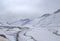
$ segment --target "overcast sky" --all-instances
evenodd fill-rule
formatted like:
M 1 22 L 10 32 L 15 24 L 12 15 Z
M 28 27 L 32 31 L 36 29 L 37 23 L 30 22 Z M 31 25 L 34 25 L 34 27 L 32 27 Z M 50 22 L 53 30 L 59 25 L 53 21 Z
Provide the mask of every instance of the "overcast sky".
M 29 18 L 31 17 L 34 18 L 41 15 L 41 14 L 45 14 L 45 13 L 51 13 L 60 8 L 60 0 L 0 0 L 0 8 L 2 12 L 4 12 L 3 14 L 5 14 L 6 15 L 7 14 L 7 15 L 10 15 L 13 14 L 13 15 L 18 15 L 22 17 L 29 17 Z M 6 12 L 6 13 L 5 13 Z

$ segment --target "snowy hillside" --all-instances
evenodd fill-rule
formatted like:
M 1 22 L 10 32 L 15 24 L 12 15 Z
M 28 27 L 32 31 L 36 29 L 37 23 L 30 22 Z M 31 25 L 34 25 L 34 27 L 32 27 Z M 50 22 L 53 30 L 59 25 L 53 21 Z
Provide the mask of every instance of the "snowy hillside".
M 28 18 L 18 18 L 16 17 L 18 16 L 14 16 L 17 18 L 13 18 L 14 17 L 10 18 L 6 17 L 5 15 L 3 16 L 0 15 L 0 25 L 15 25 L 22 26 L 30 22 L 32 20 Z M 10 16 L 9 15 L 9 17 L 10 17 Z
M 9 39 L 11 41 L 60 41 L 60 17 L 59 19 L 60 15 L 60 9 L 56 11 L 51 14 L 50 13 L 44 14 L 43 15 L 36 18 L 32 20 L 28 19 L 15 20 L 12 22 L 5 22 L 9 25 L 7 25 L 3 26 L 5 25 L 0 25 L 0 37 L 1 35 L 1 34 L 6 36 L 8 40 Z M 3 21 L 3 23 L 4 23 L 4 22 Z
M 31 26 L 32 28 L 32 26 L 38 28 L 47 28 L 49 31 L 58 36 L 60 36 L 58 33 L 60 33 L 60 17 L 59 19 L 60 15 L 60 9 L 58 9 L 58 10 L 54 12 L 51 14 L 47 13 L 49 14 L 45 14 L 40 17 L 37 18 L 30 22 L 30 23 L 26 25 L 27 27 Z
M 60 20 L 59 18 L 60 16 L 60 9 L 58 9 L 58 10 L 52 13 L 53 14 L 48 13 L 41 16 L 37 18 L 36 18 L 29 23 L 29 25 L 38 26 L 60 26 L 60 22 L 59 24 Z
M 23 26 L 31 21 L 31 20 L 26 18 L 27 19 L 25 19 L 16 20 L 7 24 L 11 25 L 16 25 Z

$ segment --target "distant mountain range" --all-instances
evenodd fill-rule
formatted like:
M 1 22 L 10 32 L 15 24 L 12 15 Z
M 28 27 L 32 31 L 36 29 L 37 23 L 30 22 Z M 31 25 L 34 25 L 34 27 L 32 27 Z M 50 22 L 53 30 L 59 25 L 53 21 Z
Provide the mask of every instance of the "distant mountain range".
M 28 26 L 30 25 L 35 26 L 60 26 L 60 9 L 58 9 L 58 10 L 52 13 L 53 14 L 48 13 L 44 14 L 43 15 L 36 18 L 32 20 L 28 18 L 16 20 L 12 22 L 5 22 L 7 23 L 3 22 L 2 23 L 2 19 L 0 23 L 2 25 L 6 24 L 10 25 L 14 25 L 25 26 L 25 25 Z
M 25 19 L 16 20 L 13 22 L 7 23 L 10 25 L 18 25 L 22 26 L 30 22 L 31 20 L 27 18 Z
M 49 26 L 60 26 L 60 9 L 58 9 L 58 10 L 52 13 L 53 14 L 48 13 L 41 16 L 29 22 L 30 23 L 26 25 L 28 26 L 29 25 L 35 26 L 39 26 L 40 28 L 40 26 L 44 27 Z

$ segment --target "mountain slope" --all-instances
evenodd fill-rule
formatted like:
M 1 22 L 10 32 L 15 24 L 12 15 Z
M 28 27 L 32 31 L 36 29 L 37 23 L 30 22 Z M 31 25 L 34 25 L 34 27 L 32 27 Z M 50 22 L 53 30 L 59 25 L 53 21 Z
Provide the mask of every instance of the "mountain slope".
M 31 21 L 31 20 L 27 18 L 25 19 L 16 20 L 13 22 L 7 24 L 14 25 L 18 25 L 23 26 Z
M 47 28 L 48 30 L 49 31 L 58 36 L 60 36 L 60 9 L 58 9 L 58 10 L 54 12 L 51 14 L 45 14 L 40 17 L 37 18 L 32 21 L 28 24 L 25 26 L 27 26 L 30 27 L 28 26 L 33 27 L 31 26 L 38 28 Z
M 60 23 L 60 17 L 59 19 L 60 15 L 60 9 L 58 9 L 58 10 L 51 14 L 47 13 L 49 14 L 45 14 L 35 19 L 29 23 L 29 25 L 38 26 L 53 26 L 51 25 L 55 26 L 59 26 L 60 25 L 59 21 Z M 55 15 L 55 13 L 56 13 L 56 14 Z

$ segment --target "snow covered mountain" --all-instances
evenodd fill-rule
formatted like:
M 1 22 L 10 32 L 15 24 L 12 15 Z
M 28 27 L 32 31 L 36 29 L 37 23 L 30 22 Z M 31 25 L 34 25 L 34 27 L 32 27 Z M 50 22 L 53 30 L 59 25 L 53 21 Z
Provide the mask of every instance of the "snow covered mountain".
M 36 18 L 32 20 L 28 18 L 16 20 L 9 22 L 5 22 L 6 18 L 5 20 L 0 19 L 0 24 L 3 25 L 7 24 L 10 25 L 14 25 L 25 26 L 29 26 L 29 25 L 42 27 L 49 26 L 60 26 L 60 22 L 59 24 L 60 20 L 59 18 L 60 16 L 60 9 L 58 9 L 58 10 L 52 13 L 53 14 L 48 13 L 44 14 L 43 15 Z
M 8 18 L 4 19 L 6 18 L 1 18 L 0 16 L 0 25 L 16 25 L 23 26 L 31 21 L 30 19 L 26 18 L 18 19 L 14 20 L 14 17 L 10 22 L 10 18 L 8 22 L 6 19 Z M 6 17 L 6 16 L 5 15 L 5 17 Z
M 7 24 L 11 25 L 16 25 L 23 26 L 31 21 L 31 20 L 27 18 L 25 19 L 16 20 L 10 23 Z
M 54 12 L 51 14 L 47 13 L 49 14 L 45 14 L 35 19 L 25 26 L 27 26 L 27 27 L 31 26 L 32 28 L 32 26 L 38 28 L 46 28 L 51 32 L 56 35 L 60 36 L 58 33 L 60 33 L 60 9 L 58 9 L 58 10 Z
M 60 15 L 60 9 L 58 9 L 58 10 L 54 12 L 51 14 L 48 13 L 43 15 L 39 17 L 34 19 L 34 20 L 29 23 L 29 25 L 38 26 L 60 26 L 60 22 L 59 24 L 60 20 L 60 17 L 59 19 Z
M 12 22 L 7 22 L 7 24 L 9 24 L 10 26 L 0 26 L 0 34 L 6 35 L 9 40 L 11 40 L 11 41 L 16 41 L 16 40 L 19 40 L 19 41 L 60 41 L 60 18 L 59 18 L 60 17 L 60 9 L 54 12 L 52 14 L 48 13 L 41 16 L 32 20 L 29 19 L 21 19 L 21 20 L 17 20 Z M 15 25 L 15 26 L 11 26 L 11 25 Z M 24 27 L 20 27 L 20 26 L 24 26 Z M 17 25 L 19 25 L 18 27 Z M 31 28 L 32 26 L 33 28 Z M 16 38 L 17 36 L 18 38 Z M 25 27 L 25 26 L 27 26 Z M 19 35 L 19 36 L 18 35 Z
M 58 9 L 58 10 L 52 13 L 53 14 L 48 13 L 44 14 L 43 15 L 36 18 L 32 20 L 28 18 L 17 20 L 14 21 L 9 23 L 9 22 L 6 23 L 10 25 L 14 25 L 25 26 L 29 26 L 29 25 L 42 27 L 51 26 L 60 26 L 60 22 L 59 24 L 60 20 L 59 18 L 60 16 L 60 9 Z

